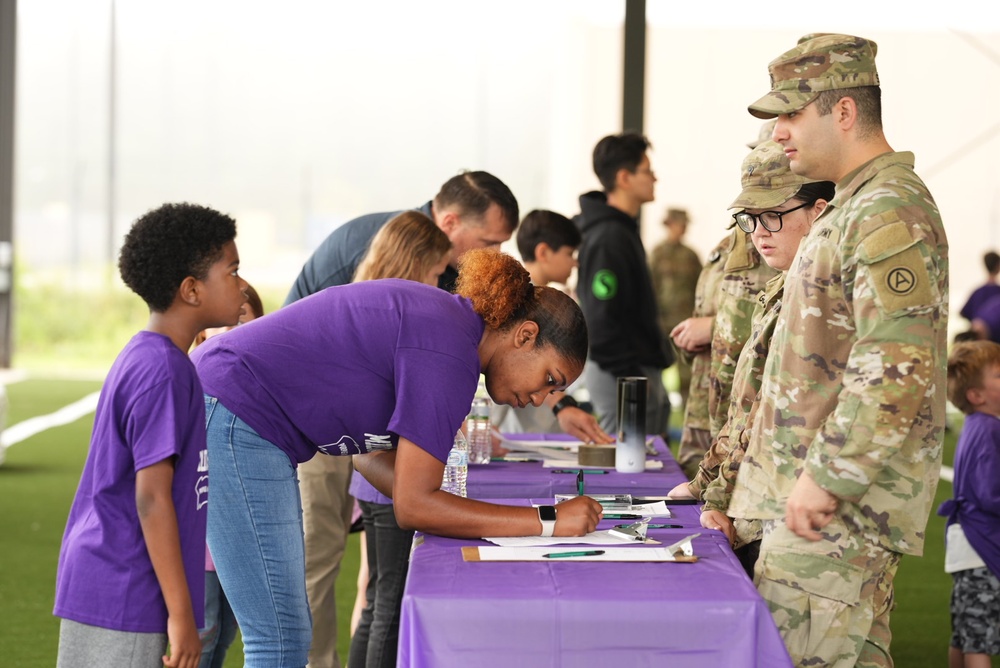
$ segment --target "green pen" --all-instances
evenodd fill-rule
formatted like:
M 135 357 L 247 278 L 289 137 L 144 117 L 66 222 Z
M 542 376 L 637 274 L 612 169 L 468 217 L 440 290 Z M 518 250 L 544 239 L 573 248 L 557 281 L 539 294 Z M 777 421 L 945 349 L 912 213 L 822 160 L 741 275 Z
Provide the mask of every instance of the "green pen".
M 555 553 L 549 553 L 542 555 L 545 558 L 559 558 L 574 557 L 597 556 L 605 554 L 605 550 L 586 550 L 584 551 L 563 552 Z

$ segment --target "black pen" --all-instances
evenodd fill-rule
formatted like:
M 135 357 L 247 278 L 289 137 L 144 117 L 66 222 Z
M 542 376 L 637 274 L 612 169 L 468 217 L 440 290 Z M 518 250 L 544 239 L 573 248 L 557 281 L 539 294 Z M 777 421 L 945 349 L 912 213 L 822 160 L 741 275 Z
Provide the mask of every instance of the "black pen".
M 666 505 L 696 505 L 701 503 L 700 499 L 688 498 L 673 499 L 662 497 L 656 497 L 652 498 L 634 498 L 633 503 L 637 505 L 662 502 Z
M 555 553 L 549 553 L 541 555 L 545 558 L 560 558 L 573 557 L 596 556 L 605 554 L 605 550 L 586 550 L 584 551 L 563 552 Z
M 631 519 L 633 520 L 642 518 L 642 515 L 634 514 L 612 514 L 606 513 L 602 515 L 602 519 L 614 519 L 618 520 Z
M 550 473 L 561 474 L 581 474 L 579 473 L 588 474 L 607 474 L 609 471 L 598 469 L 553 469 Z

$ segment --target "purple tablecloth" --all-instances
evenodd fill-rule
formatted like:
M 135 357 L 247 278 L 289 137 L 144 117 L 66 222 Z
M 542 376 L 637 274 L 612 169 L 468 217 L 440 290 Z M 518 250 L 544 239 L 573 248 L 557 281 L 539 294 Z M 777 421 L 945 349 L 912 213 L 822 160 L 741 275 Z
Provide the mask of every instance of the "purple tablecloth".
M 555 494 L 576 493 L 576 477 L 571 474 L 558 474 L 536 462 L 494 462 L 484 465 L 470 465 L 467 486 L 468 497 L 478 499 L 551 497 Z M 618 473 L 612 469 L 606 474 L 585 474 L 585 492 L 590 493 L 631 493 L 637 495 L 665 495 L 672 488 L 685 480 L 683 473 L 669 452 L 663 440 L 658 437 L 653 441 L 658 455 L 648 458 L 663 462 L 663 469 L 635 474 Z M 569 440 L 568 436 L 560 434 L 517 434 L 516 437 L 528 440 Z M 568 463 L 560 468 L 573 469 L 575 464 Z
M 673 517 L 654 521 L 682 525 L 680 529 L 650 529 L 648 535 L 668 545 L 695 532 L 703 534 L 693 542 L 698 563 L 546 562 L 463 562 L 461 546 L 489 544 L 485 542 L 418 535 L 411 558 L 401 614 L 398 665 L 402 668 L 439 668 L 459 665 L 480 668 L 605 668 L 609 666 L 779 668 L 792 665 L 770 614 L 720 532 L 700 528 L 698 506 L 669 506 Z M 575 492 L 575 475 L 554 474 L 537 463 L 495 463 L 470 467 L 469 496 L 512 505 L 551 503 L 553 493 Z M 660 496 L 685 479 L 661 439 L 656 442 L 664 470 L 637 474 L 586 475 L 587 492 L 598 493 L 629 492 Z M 610 529 L 618 520 L 602 521 L 598 529 Z

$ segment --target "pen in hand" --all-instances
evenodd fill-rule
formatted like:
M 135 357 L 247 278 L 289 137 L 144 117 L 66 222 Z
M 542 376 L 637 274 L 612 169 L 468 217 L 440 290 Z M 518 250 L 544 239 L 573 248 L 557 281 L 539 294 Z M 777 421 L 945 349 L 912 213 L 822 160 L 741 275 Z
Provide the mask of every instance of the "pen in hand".
M 548 553 L 543 555 L 544 558 L 560 558 L 573 557 L 596 556 L 605 554 L 605 550 L 586 550 L 584 551 L 563 552 L 555 553 Z

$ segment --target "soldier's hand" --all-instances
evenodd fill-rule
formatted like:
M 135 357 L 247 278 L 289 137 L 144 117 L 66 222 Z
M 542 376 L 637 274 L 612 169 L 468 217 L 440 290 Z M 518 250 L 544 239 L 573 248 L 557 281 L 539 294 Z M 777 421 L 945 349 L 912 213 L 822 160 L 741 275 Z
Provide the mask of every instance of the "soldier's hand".
M 674 342 L 680 349 L 690 352 L 696 352 L 706 349 L 711 342 L 712 334 L 713 317 L 691 317 L 681 322 L 671 330 L 670 335 Z
M 670 499 L 692 499 L 696 497 L 692 494 L 689 483 L 685 482 L 679 484 L 670 490 L 666 496 Z
M 735 529 L 731 520 L 722 512 L 715 510 L 706 510 L 701 513 L 700 519 L 701 525 L 705 528 L 719 530 L 723 532 L 731 545 L 735 542 Z
M 821 535 L 818 530 L 823 528 L 831 522 L 836 511 L 839 499 L 818 485 L 807 471 L 802 471 L 790 495 L 786 505 L 786 526 L 797 535 L 812 541 L 817 541 L 821 539 Z

